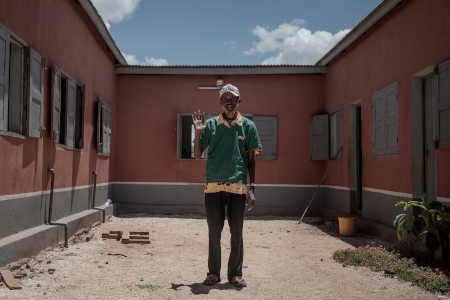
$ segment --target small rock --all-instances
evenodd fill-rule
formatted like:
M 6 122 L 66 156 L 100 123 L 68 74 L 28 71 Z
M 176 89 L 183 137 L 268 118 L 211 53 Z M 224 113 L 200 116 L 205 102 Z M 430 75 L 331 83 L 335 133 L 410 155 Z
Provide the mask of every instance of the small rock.
M 142 278 L 140 278 L 140 281 L 144 281 L 144 279 Z
M 37 287 L 41 287 L 41 284 L 37 284 Z
M 14 272 L 13 275 L 14 278 L 22 278 L 27 276 L 27 272 L 25 271 L 17 271 L 19 272 Z
M 323 259 L 320 260 L 323 261 Z
M 108 264 L 108 261 L 106 261 L 105 264 Z
M 49 260 L 45 263 L 50 264 L 52 262 Z
M 54 274 L 55 271 L 57 271 L 53 268 L 49 268 L 51 269 L 48 269 L 48 273 L 50 274 Z
M 103 268 L 103 266 L 99 265 L 98 268 Z

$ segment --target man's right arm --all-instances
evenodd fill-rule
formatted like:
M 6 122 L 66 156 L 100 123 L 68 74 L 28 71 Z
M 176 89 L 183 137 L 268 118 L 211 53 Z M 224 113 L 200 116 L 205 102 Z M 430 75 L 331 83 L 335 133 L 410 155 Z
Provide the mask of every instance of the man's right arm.
M 194 150 L 194 158 L 196 159 L 200 159 L 203 152 L 203 151 L 201 148 L 201 144 L 200 133 L 203 131 L 195 130 Z
M 199 111 L 194 113 L 192 116 L 192 119 L 194 127 L 195 132 L 194 149 L 194 158 L 196 159 L 200 159 L 203 152 L 203 150 L 201 147 L 201 141 L 200 136 L 201 132 L 205 130 L 206 129 L 206 125 L 204 124 L 205 118 L 205 113 L 201 114 L 199 109 Z

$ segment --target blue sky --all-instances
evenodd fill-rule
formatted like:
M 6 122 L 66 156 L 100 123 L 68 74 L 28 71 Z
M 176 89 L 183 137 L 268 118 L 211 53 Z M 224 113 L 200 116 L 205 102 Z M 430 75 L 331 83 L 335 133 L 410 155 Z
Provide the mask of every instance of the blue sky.
M 314 64 L 350 30 L 378 5 L 383 0 L 221 0 L 91 0 L 109 29 L 113 38 L 129 64 L 146 65 L 258 65 L 262 64 L 269 65 L 287 64 L 310 65 Z

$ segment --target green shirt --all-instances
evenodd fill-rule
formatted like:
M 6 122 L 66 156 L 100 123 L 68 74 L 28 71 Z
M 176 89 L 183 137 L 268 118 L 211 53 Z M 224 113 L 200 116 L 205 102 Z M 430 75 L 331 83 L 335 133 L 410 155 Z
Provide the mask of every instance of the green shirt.
M 219 183 L 233 183 L 246 184 L 246 180 L 248 171 L 248 151 L 255 151 L 256 154 L 260 152 L 262 147 L 256 127 L 254 122 L 241 116 L 239 112 L 236 118 L 230 125 L 223 117 L 222 114 L 208 120 L 207 127 L 200 135 L 202 149 L 208 148 L 208 153 L 206 171 L 206 183 L 218 182 Z

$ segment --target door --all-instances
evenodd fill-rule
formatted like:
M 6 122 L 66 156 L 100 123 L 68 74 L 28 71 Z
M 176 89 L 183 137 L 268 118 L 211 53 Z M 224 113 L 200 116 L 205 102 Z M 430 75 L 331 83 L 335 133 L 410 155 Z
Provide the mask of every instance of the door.
M 433 103 L 434 95 L 434 76 L 430 76 L 423 79 L 423 87 L 424 119 L 424 160 L 423 158 L 424 164 L 424 191 L 428 203 L 436 200 L 436 166 L 435 151 L 433 126 L 434 122 L 433 117 L 434 107 Z
M 361 130 L 361 106 L 357 106 L 356 109 L 356 196 L 357 208 L 360 212 L 362 209 L 362 153 Z

